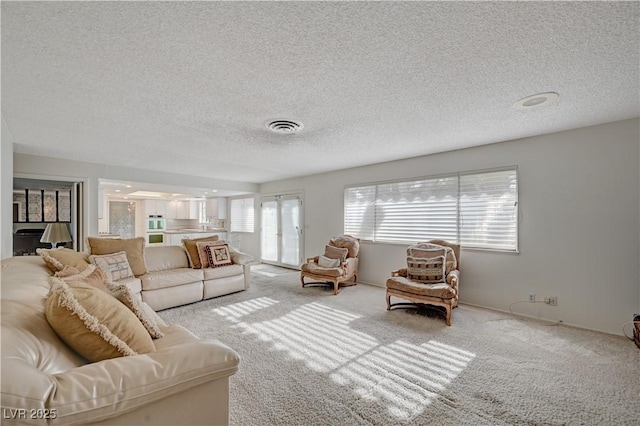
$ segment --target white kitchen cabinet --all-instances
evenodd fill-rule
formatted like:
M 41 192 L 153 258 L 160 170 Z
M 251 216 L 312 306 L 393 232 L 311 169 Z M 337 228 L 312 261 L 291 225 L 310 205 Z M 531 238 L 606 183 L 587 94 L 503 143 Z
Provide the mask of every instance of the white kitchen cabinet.
M 170 202 L 171 207 L 175 206 L 175 216 L 172 218 L 179 219 L 198 219 L 198 202 L 193 200 L 186 200 L 184 201 L 174 201 Z
M 166 213 L 165 218 L 168 219 L 178 219 L 177 215 L 178 205 L 181 202 L 174 200 L 167 202 Z
M 145 199 L 145 212 L 147 216 L 153 215 L 158 216 L 165 216 L 167 212 L 167 200 L 161 200 Z
M 207 200 L 206 213 L 207 217 L 218 219 L 222 220 L 227 219 L 227 210 L 228 198 L 224 197 L 208 198 Z

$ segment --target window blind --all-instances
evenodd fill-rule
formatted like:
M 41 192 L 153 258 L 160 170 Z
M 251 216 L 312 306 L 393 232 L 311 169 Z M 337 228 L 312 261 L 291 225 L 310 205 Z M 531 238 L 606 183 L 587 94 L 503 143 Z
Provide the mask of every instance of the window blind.
M 511 169 L 489 172 L 460 174 L 460 244 L 468 247 L 513 250 L 517 250 L 518 194 L 517 169 Z
M 457 241 L 457 176 L 406 182 L 400 182 L 377 185 L 377 191 L 375 207 L 376 224 L 375 229 L 375 241 L 424 241 L 425 239 L 440 238 L 452 241 Z
M 517 251 L 517 169 L 513 167 L 504 170 L 469 172 L 416 180 L 345 187 L 344 212 L 344 232 L 364 240 L 379 242 L 411 242 L 440 239 L 458 243 L 466 247 Z
M 254 233 L 254 197 L 249 198 L 231 199 L 230 204 L 230 232 L 243 232 Z

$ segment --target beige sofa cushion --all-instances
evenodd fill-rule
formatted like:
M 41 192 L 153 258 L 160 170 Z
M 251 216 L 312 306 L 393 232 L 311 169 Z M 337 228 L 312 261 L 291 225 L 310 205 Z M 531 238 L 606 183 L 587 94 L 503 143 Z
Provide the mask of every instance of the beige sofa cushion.
M 416 282 L 404 277 L 400 276 L 398 277 L 394 277 L 388 278 L 386 285 L 388 289 L 392 289 L 413 295 L 428 296 L 444 299 L 452 299 L 456 297 L 456 290 L 446 283 L 441 283 L 427 284 Z
M 242 265 L 237 264 L 233 264 L 224 267 L 212 268 L 207 268 L 202 270 L 204 274 L 204 281 L 221 278 L 238 275 L 242 275 L 244 273 L 244 269 Z
M 94 362 L 117 357 L 153 352 L 155 348 L 149 334 L 137 317 L 125 306 L 115 298 L 105 292 L 87 284 L 75 283 L 71 286 L 64 281 L 56 277 L 50 277 L 51 289 L 47 297 L 45 313 L 47 321 L 63 341 L 81 355 L 87 359 Z
M 122 251 L 126 252 L 127 258 L 134 275 L 139 276 L 145 274 L 147 270 L 144 257 L 145 239 L 142 237 L 126 239 L 115 239 L 91 237 L 87 239 L 91 255 L 103 255 L 115 253 Z
M 162 271 L 150 272 L 140 277 L 142 284 L 142 289 L 145 291 L 177 286 L 191 283 L 203 280 L 203 272 L 201 269 L 183 268 L 175 268 Z
M 36 253 L 42 257 L 46 265 L 54 272 L 63 270 L 65 266 L 71 266 L 75 268 L 79 271 L 83 271 L 90 263 L 87 254 L 78 252 L 74 250 L 66 248 L 46 249 L 38 248 L 40 249 L 36 249 Z

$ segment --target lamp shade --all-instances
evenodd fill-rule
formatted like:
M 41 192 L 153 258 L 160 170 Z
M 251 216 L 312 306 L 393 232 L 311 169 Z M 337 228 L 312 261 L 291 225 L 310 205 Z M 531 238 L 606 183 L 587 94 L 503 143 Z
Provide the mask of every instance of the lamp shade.
M 72 241 L 67 225 L 64 223 L 57 222 L 55 223 L 49 223 L 46 228 L 39 242 L 51 243 L 54 248 L 56 247 L 57 243 L 63 242 Z

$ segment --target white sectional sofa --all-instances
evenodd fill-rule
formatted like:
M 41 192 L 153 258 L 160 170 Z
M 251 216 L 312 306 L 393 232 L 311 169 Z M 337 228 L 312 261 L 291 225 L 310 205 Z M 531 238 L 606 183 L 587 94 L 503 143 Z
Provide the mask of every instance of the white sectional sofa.
M 135 293 L 139 293 L 143 301 L 147 303 L 156 311 L 228 294 L 250 288 L 250 265 L 253 260 L 251 256 L 231 249 L 232 265 L 214 268 L 192 269 L 189 264 L 187 253 L 182 246 L 151 246 L 145 248 L 144 254 L 147 273 L 136 278 L 129 278 L 125 281 L 128 287 Z
M 185 328 L 175 325 L 160 325 L 165 337 L 153 340 L 154 350 L 148 353 L 90 362 L 80 356 L 63 341 L 49 324 L 45 311 L 52 273 L 41 257 L 25 256 L 2 260 L 1 303 L 1 404 L 3 425 L 79 425 L 96 424 L 131 425 L 226 425 L 229 419 L 229 377 L 238 370 L 239 356 L 235 351 L 217 340 L 201 340 Z M 206 286 L 225 292 L 245 288 L 244 269 L 240 264 L 228 269 L 229 276 L 206 279 L 203 270 L 195 273 L 185 268 L 185 256 L 179 247 L 148 248 L 150 268 L 149 276 L 138 279 L 137 284 L 142 297 L 161 307 L 199 300 L 206 294 L 218 294 L 216 290 L 205 290 Z M 171 300 L 183 290 L 189 295 Z M 129 288 L 137 286 L 133 280 Z

